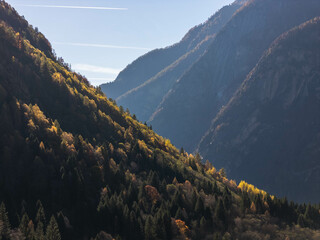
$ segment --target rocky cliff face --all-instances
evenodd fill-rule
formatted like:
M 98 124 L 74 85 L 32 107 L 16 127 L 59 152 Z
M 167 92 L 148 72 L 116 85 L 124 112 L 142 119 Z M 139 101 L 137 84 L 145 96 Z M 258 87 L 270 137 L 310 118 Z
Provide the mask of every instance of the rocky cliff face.
M 196 64 L 193 65 L 174 86 L 158 108 L 150 122 L 157 132 L 171 139 L 173 143 L 180 147 L 182 146 L 192 152 L 200 140 L 209 127 L 211 122 L 222 106 L 226 104 L 248 74 L 257 63 L 262 54 L 279 35 L 293 27 L 318 15 L 320 7 L 320 2 L 315 0 L 304 2 L 297 0 L 255 0 L 241 8 L 226 25 L 216 36 L 213 42 L 207 51 Z
M 316 18 L 280 36 L 265 53 L 262 58 L 230 101 L 220 112 L 215 119 L 210 130 L 202 140 L 199 149 L 205 158 L 213 159 L 214 164 L 219 167 L 226 167 L 229 177 L 239 179 L 240 175 L 273 193 L 285 196 L 298 201 L 318 201 L 320 196 L 320 164 L 319 159 L 320 149 L 319 145 L 320 135 L 320 19 Z

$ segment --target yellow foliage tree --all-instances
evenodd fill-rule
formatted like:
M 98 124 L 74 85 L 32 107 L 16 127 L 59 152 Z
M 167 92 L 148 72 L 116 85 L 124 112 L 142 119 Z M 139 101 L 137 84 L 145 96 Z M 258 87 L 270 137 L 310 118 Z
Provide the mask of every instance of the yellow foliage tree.
M 250 207 L 250 211 L 253 213 L 256 213 L 256 207 L 254 203 L 255 202 L 252 202 Z

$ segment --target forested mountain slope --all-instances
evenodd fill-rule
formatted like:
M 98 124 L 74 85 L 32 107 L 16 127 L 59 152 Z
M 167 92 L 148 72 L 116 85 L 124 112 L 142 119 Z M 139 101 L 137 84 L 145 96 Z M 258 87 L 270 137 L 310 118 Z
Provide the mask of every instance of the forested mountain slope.
M 320 151 L 319 144 L 320 120 L 320 19 L 316 18 L 280 36 L 264 54 L 262 58 L 230 101 L 218 114 L 210 130 L 202 140 L 199 149 L 204 158 L 213 159 L 215 165 L 219 167 L 225 167 L 230 177 L 238 179 L 243 178 L 279 195 L 285 196 L 298 201 L 307 201 L 318 202 L 320 198 Z
M 229 20 L 236 10 L 240 8 L 242 3 L 236 2 L 223 8 L 216 13 L 205 22 L 191 29 L 180 42 L 164 49 L 157 49 L 146 54 L 127 66 L 119 75 L 115 81 L 110 83 L 101 85 L 101 89 L 107 96 L 115 99 L 118 103 L 137 115 L 141 121 L 147 121 L 160 103 L 163 97 L 169 90 L 177 79 L 204 53 L 216 34 L 225 24 Z
M 320 218 L 319 205 L 300 205 L 274 197 L 244 182 L 237 185 L 226 178 L 223 170 L 217 171 L 209 162 L 202 164 L 199 155 L 194 156 L 178 150 L 167 140 L 156 134 L 145 125 L 135 120 L 103 95 L 98 88 L 92 87 L 84 78 L 68 69 L 62 60 L 58 61 L 51 50 L 49 42 L 40 34 L 29 36 L 27 31 L 34 32 L 27 23 L 19 30 L 10 24 L 24 21 L 9 5 L 1 0 L 0 11 L 6 13 L 9 18 L 0 17 L 0 202 L 0 238 L 21 240 L 60 239 L 204 239 L 286 239 L 319 238 Z M 36 46 L 43 41 L 48 44 L 41 47 L 43 51 Z
M 182 146 L 189 151 L 193 151 L 209 127 L 211 122 L 222 106 L 226 104 L 261 57 L 263 53 L 278 36 L 295 26 L 296 26 L 317 16 L 320 10 L 320 1 L 314 0 L 305 1 L 295 0 L 255 0 L 250 2 L 237 12 L 221 31 L 217 34 L 213 42 L 207 51 L 196 64 L 191 67 L 175 85 L 159 107 L 150 122 L 157 133 L 171 139 L 173 143 L 179 147 Z

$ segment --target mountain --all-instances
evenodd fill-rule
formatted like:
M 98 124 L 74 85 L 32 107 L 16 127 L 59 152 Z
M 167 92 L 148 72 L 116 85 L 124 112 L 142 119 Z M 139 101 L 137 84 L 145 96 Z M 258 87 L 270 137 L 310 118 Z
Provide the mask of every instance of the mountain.
M 125 68 L 119 75 L 115 81 L 101 86 L 102 91 L 109 97 L 114 98 L 118 104 L 130 109 L 141 121 L 148 121 L 162 100 L 166 93 L 170 90 L 173 85 L 188 68 L 201 57 L 213 40 L 216 34 L 230 19 L 237 9 L 244 3 L 236 2 L 228 6 L 225 6 L 211 17 L 204 23 L 193 28 L 188 32 L 180 42 L 172 46 L 163 49 L 159 49 L 152 51 L 141 57 Z
M 319 15 L 320 6 L 320 2 L 316 0 L 303 1 L 295 0 L 255 0 L 250 2 L 240 9 L 215 37 L 212 43 L 204 55 L 183 75 L 166 96 L 149 122 L 157 133 L 170 139 L 173 143 L 179 147 L 183 147 L 189 151 L 194 151 L 202 137 L 209 128 L 212 120 L 223 105 L 227 104 L 234 93 L 240 86 L 243 81 L 259 60 L 263 53 L 278 36 L 292 28 Z
M 320 18 L 316 18 L 293 29 L 279 37 L 266 52 L 228 104 L 222 109 L 215 119 L 209 131 L 200 143 L 199 151 L 205 158 L 214 159 L 214 164 L 219 167 L 225 167 L 229 175 L 233 178 L 238 179 L 242 176 L 247 180 L 256 184 L 278 195 L 283 195 L 301 202 L 306 201 L 318 202 L 320 197 L 320 185 L 315 183 L 320 182 L 320 167 L 319 158 L 320 150 L 318 145 L 320 129 L 320 113 L 319 109 L 320 101 Z
M 57 58 L 51 49 L 50 44 L 41 33 L 35 30 L 11 7 L 5 1 L 0 1 L 0 194 L 0 239 L 32 240 L 89 239 L 97 240 L 116 239 L 253 239 L 320 239 L 320 210 L 319 205 L 294 204 L 285 198 L 279 199 L 243 181 L 238 185 L 233 181 L 227 179 L 223 170 L 218 171 L 208 162 L 203 164 L 199 155 L 194 156 L 176 148 L 168 140 L 156 134 L 147 126 L 137 121 L 120 107 L 107 99 L 100 89 L 92 87 L 84 77 L 72 71 L 62 58 Z

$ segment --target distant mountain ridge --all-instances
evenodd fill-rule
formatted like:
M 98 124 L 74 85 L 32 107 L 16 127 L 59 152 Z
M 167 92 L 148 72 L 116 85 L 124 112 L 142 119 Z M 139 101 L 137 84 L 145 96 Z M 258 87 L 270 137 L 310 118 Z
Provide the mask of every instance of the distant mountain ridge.
M 156 132 L 171 139 L 171 141 L 179 147 L 183 147 L 189 151 L 194 151 L 197 145 L 210 126 L 211 122 L 222 106 L 226 104 L 243 81 L 247 75 L 257 63 L 263 53 L 278 36 L 289 29 L 313 18 L 319 15 L 320 2 L 315 0 L 304 2 L 297 0 L 256 0 L 251 1 L 239 10 L 226 25 L 217 35 L 207 51 L 181 78 L 172 88 L 160 105 L 150 121 Z
M 218 11 L 204 23 L 194 27 L 186 34 L 180 42 L 164 49 L 157 49 L 146 54 L 129 65 L 120 73 L 115 81 L 110 83 L 101 85 L 101 89 L 107 96 L 115 99 L 118 104 L 130 109 L 142 121 L 148 121 L 151 116 L 154 112 L 164 96 L 185 71 L 195 62 L 201 57 L 215 37 L 215 35 L 242 5 L 236 2 Z

